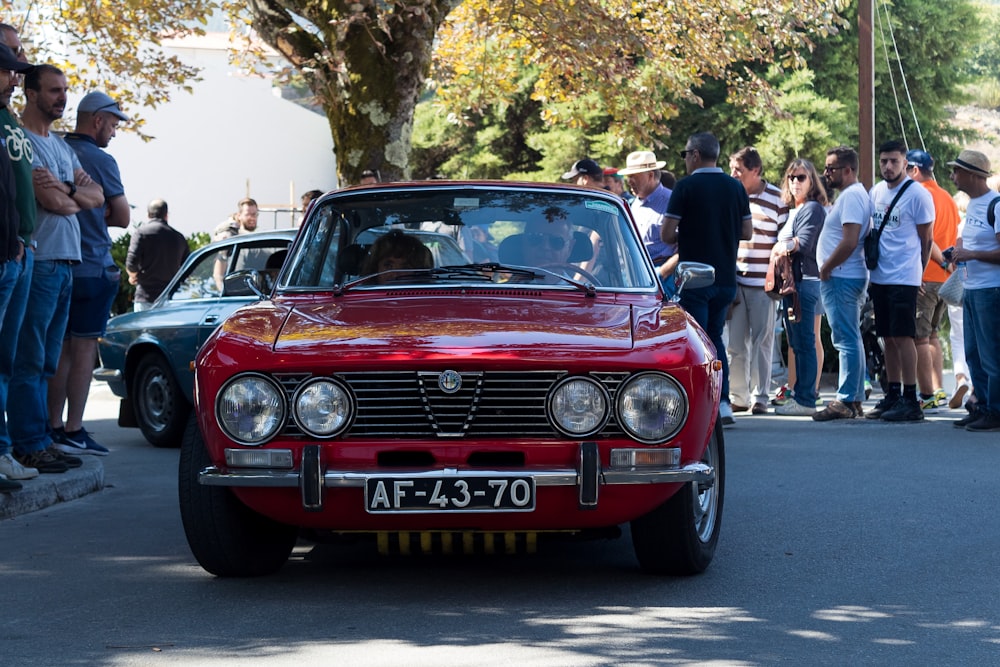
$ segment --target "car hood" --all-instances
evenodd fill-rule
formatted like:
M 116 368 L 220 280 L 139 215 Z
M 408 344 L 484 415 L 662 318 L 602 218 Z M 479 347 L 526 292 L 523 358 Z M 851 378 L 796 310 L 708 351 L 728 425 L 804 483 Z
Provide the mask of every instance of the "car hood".
M 585 346 L 593 350 L 627 350 L 633 346 L 632 308 L 628 304 L 597 303 L 593 300 L 574 300 L 510 298 L 436 298 L 404 297 L 365 300 L 364 304 L 340 303 L 298 307 L 292 310 L 275 342 L 276 352 L 310 349 L 320 351 L 333 347 L 370 358 L 372 354 L 397 351 L 412 355 L 418 351 L 479 350 L 571 349 Z

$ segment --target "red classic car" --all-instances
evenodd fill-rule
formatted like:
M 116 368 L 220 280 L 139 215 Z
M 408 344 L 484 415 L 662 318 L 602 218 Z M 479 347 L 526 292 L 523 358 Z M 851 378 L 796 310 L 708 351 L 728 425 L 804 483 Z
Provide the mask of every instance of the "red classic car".
M 547 537 L 617 534 L 627 522 L 640 568 L 654 573 L 691 574 L 703 571 L 715 556 L 724 497 L 724 441 L 717 418 L 722 368 L 706 335 L 662 290 L 625 202 L 607 192 L 562 185 L 432 181 L 346 189 L 326 195 L 313 206 L 269 295 L 255 270 L 227 277 L 227 291 L 253 290 L 261 299 L 235 312 L 204 344 L 195 362 L 194 414 L 182 441 L 179 481 L 181 515 L 191 551 L 205 570 L 220 576 L 254 576 L 278 571 L 301 536 L 317 539 L 348 534 L 370 535 L 381 551 L 531 550 Z M 712 267 L 682 263 L 677 272 L 681 290 L 712 283 Z M 463 258 L 439 251 L 459 246 Z

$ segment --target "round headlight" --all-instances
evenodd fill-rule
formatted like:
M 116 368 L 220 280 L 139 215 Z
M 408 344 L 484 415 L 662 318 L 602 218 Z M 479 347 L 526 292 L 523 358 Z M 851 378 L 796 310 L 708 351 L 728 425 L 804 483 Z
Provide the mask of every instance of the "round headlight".
M 343 431 L 349 423 L 352 413 L 352 400 L 347 390 L 339 384 L 328 379 L 317 379 L 302 386 L 295 396 L 293 415 L 298 426 L 307 433 L 315 437 L 324 438 L 332 437 Z
M 278 433 L 285 421 L 286 406 L 284 393 L 275 383 L 265 376 L 254 374 L 249 374 L 235 377 L 223 388 L 218 397 L 216 411 L 218 422 L 223 431 L 236 442 L 246 445 L 260 445 Z
M 599 431 L 606 424 L 609 414 L 610 399 L 604 387 L 593 379 L 582 377 L 571 377 L 558 384 L 551 392 L 549 400 L 549 414 L 553 424 L 560 432 L 572 437 L 586 437 Z
M 662 442 L 673 436 L 683 424 L 687 414 L 688 405 L 686 396 L 680 385 L 667 375 L 659 373 L 644 373 L 629 379 L 619 391 L 617 397 L 617 412 L 620 425 L 635 439 L 644 443 L 657 443 Z

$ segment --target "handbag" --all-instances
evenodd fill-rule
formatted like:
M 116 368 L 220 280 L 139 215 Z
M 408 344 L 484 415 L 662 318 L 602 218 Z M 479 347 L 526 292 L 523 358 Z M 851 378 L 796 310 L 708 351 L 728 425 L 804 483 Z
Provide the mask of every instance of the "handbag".
M 876 270 L 880 256 L 880 240 L 883 229 L 890 216 L 893 209 L 900 198 L 907 188 L 915 182 L 911 179 L 906 181 L 900 188 L 887 208 L 885 214 L 882 219 L 882 223 L 877 229 L 873 226 L 864 240 L 863 246 L 866 266 L 870 270 Z
M 962 306 L 964 298 L 964 281 L 961 275 L 961 270 L 957 269 L 949 275 L 944 283 L 942 283 L 938 291 L 938 296 L 949 305 L 958 307 Z

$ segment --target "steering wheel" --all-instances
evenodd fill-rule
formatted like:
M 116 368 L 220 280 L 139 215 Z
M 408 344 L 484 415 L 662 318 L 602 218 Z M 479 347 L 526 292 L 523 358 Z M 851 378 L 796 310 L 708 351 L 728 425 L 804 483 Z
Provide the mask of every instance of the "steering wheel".
M 567 263 L 559 263 L 547 265 L 540 267 L 555 273 L 560 273 L 566 277 L 573 279 L 576 274 L 582 275 L 588 281 L 595 286 L 599 286 L 601 284 L 593 274 L 573 264 Z

